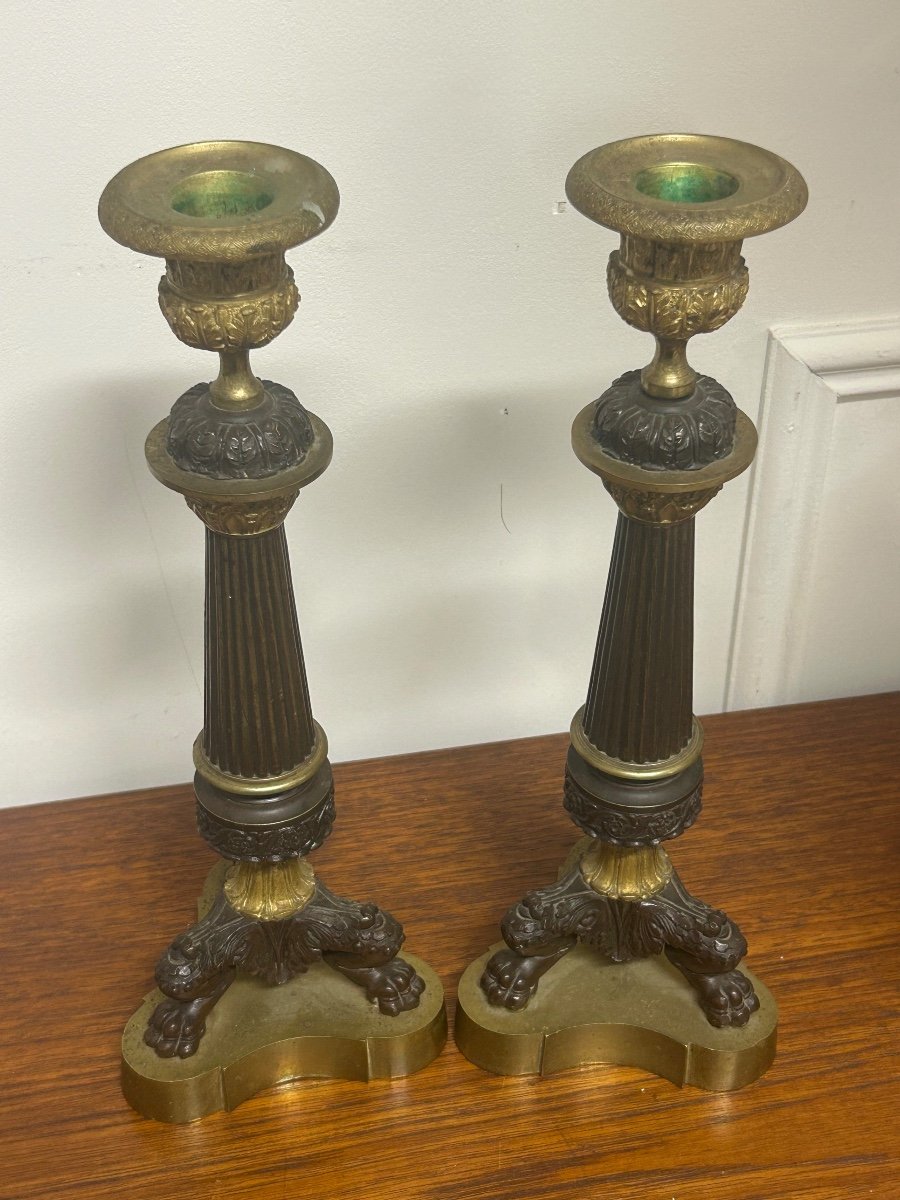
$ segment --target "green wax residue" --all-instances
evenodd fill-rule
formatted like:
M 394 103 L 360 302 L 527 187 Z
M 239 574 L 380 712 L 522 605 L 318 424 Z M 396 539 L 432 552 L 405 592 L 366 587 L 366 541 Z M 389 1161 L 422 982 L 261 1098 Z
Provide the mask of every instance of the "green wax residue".
M 264 190 L 260 180 L 252 174 L 236 171 L 220 170 L 200 173 L 183 180 L 176 188 L 171 197 L 171 206 L 177 212 L 190 217 L 217 219 L 246 215 L 263 209 L 272 203 L 274 198 L 272 194 Z
M 635 186 L 642 194 L 672 203 L 692 204 L 703 203 L 723 199 L 733 194 L 739 186 L 739 180 L 731 175 L 701 164 L 683 163 L 664 163 L 642 170 L 635 179 Z

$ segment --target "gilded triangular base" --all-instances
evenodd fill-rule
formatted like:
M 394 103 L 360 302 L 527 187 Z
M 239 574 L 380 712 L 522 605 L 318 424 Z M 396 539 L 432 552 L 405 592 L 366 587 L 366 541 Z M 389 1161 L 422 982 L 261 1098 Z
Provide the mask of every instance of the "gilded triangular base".
M 681 1086 L 689 1085 L 711 1091 L 732 1091 L 754 1082 L 770 1067 L 776 1051 L 777 1008 L 770 991 L 742 964 L 741 968 L 756 990 L 761 1005 L 745 1027 L 718 1029 L 708 1023 L 684 977 L 662 955 L 615 965 L 587 947 L 578 946 L 548 972 L 527 1008 L 516 1012 L 489 1004 L 478 983 L 486 963 L 499 943 L 467 968 L 460 982 L 455 1029 L 456 1045 L 469 1060 L 486 1070 L 503 1075 L 549 1074 L 566 1069 L 598 1063 L 639 1067 Z
M 281 986 L 271 986 L 251 978 L 238 978 L 207 1018 L 207 1030 L 195 1055 L 186 1059 L 162 1059 L 142 1041 L 148 1018 L 163 995 L 157 990 L 148 995 L 126 1026 L 122 1041 L 122 1085 L 125 1098 L 142 1115 L 166 1122 L 182 1124 L 221 1110 L 230 1110 L 265 1088 L 294 1079 L 314 1077 L 364 1081 L 405 1076 L 422 1069 L 439 1054 L 445 1042 L 447 1027 L 442 985 L 432 970 L 414 955 L 403 954 L 427 985 L 417 1008 L 392 1016 L 382 1014 L 358 986 L 322 962 Z

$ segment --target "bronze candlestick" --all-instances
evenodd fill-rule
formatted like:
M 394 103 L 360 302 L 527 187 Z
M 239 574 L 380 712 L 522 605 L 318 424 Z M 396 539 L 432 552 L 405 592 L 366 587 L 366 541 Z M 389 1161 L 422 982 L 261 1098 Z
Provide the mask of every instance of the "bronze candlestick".
M 737 969 L 747 950 L 745 939 L 732 919 L 689 895 L 661 844 L 684 833 L 701 812 L 703 730 L 692 712 L 694 517 L 728 481 L 750 466 L 757 445 L 754 426 L 718 381 L 696 373 L 685 358 L 688 338 L 717 329 L 740 310 L 749 279 L 741 252 L 742 239 L 774 230 L 795 218 L 806 204 L 806 185 L 791 164 L 758 147 L 723 138 L 675 134 L 635 138 L 600 147 L 581 158 L 569 172 L 566 191 L 573 206 L 592 220 L 620 233 L 622 243 L 609 259 L 608 281 L 613 307 L 627 323 L 656 335 L 656 354 L 645 369 L 626 373 L 574 419 L 573 446 L 579 459 L 599 476 L 620 510 L 586 705 L 573 718 L 565 778 L 565 809 L 587 836 L 575 847 L 555 883 L 538 888 L 509 910 L 501 926 L 505 944 L 471 965 L 461 981 L 457 1044 L 474 1063 L 503 1074 L 546 1072 L 596 1061 L 640 1066 L 671 1079 L 714 1090 L 736 1089 L 760 1076 L 774 1056 L 777 1014 L 771 995 L 754 977 Z
M 283 523 L 301 489 L 327 469 L 333 448 L 330 431 L 287 387 L 253 375 L 247 353 L 272 341 L 291 321 L 300 299 L 284 252 L 326 230 L 338 212 L 339 191 L 327 170 L 302 154 L 255 142 L 211 142 L 172 148 L 134 162 L 111 181 L 99 201 L 100 224 L 113 239 L 135 250 L 167 260 L 158 300 L 172 331 L 188 346 L 219 353 L 219 377 L 189 389 L 148 437 L 145 456 L 156 479 L 182 495 L 206 526 L 205 687 L 203 728 L 194 746 L 196 813 L 201 835 L 225 861 L 210 874 L 198 921 L 175 939 L 156 966 L 158 989 L 132 1018 L 123 1037 L 123 1086 L 127 1098 L 141 1113 L 168 1121 L 185 1121 L 235 1105 L 264 1086 L 307 1075 L 363 1079 L 408 1074 L 428 1064 L 444 1044 L 446 1024 L 441 985 L 425 963 L 400 958 L 402 927 L 387 911 L 335 896 L 316 878 L 306 856 L 328 837 L 334 817 L 334 788 L 325 735 L 312 716 Z

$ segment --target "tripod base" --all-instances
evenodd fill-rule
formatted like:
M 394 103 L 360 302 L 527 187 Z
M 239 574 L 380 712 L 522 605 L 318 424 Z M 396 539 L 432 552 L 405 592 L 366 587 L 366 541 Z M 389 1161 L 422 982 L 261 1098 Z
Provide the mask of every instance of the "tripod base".
M 439 1054 L 446 1039 L 446 1017 L 440 980 L 425 963 L 411 955 L 404 956 L 427 985 L 417 1008 L 391 1016 L 383 1015 L 358 986 L 322 962 L 281 986 L 271 986 L 253 978 L 239 977 L 207 1017 L 207 1030 L 196 1053 L 187 1059 L 159 1057 L 143 1040 L 149 1017 L 164 995 L 155 989 L 128 1021 L 122 1040 L 122 1087 L 126 1100 L 142 1115 L 172 1124 L 189 1122 L 221 1110 L 230 1110 L 265 1088 L 294 1079 L 313 1077 L 365 1081 L 409 1075 L 423 1068 Z
M 744 968 L 759 998 L 759 1009 L 743 1027 L 716 1028 L 708 1022 L 684 976 L 662 955 L 616 964 L 586 946 L 576 946 L 549 971 L 528 1007 L 515 1012 L 489 1003 L 479 983 L 490 956 L 504 946 L 501 942 L 468 966 L 460 982 L 455 1031 L 456 1046 L 475 1065 L 500 1075 L 548 1075 L 565 1069 L 603 1063 L 642 1068 L 681 1086 L 689 1085 L 711 1091 L 733 1091 L 756 1081 L 774 1061 L 778 1010 L 770 991 Z

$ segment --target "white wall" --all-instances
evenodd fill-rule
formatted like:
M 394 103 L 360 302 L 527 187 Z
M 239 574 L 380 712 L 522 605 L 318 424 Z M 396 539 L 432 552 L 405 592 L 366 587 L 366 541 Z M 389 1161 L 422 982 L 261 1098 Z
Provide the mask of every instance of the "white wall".
M 4 210 L 0 230 L 4 380 L 2 674 L 3 803 L 19 803 L 182 780 L 190 775 L 190 744 L 201 722 L 202 527 L 179 499 L 152 481 L 143 464 L 142 439 L 182 390 L 215 371 L 212 360 L 175 342 L 155 307 L 159 264 L 112 244 L 96 226 L 95 203 L 107 178 L 138 155 L 190 140 L 232 137 L 278 142 L 315 156 L 336 176 L 344 201 L 333 229 L 290 257 L 305 301 L 292 328 L 255 359 L 258 371 L 287 384 L 334 429 L 334 466 L 303 494 L 288 522 L 315 712 L 328 731 L 335 760 L 560 730 L 583 699 L 614 524 L 614 505 L 568 449 L 570 419 L 618 373 L 647 360 L 651 342 L 616 319 L 605 296 L 604 266 L 616 238 L 560 206 L 567 167 L 591 146 L 636 133 L 687 128 L 759 142 L 795 162 L 810 182 L 811 207 L 795 225 L 746 246 L 753 287 L 744 312 L 726 329 L 694 345 L 695 364 L 720 378 L 756 416 L 768 326 L 786 320 L 824 320 L 894 311 L 900 274 L 900 160 L 886 139 L 900 124 L 899 9 L 887 0 L 830 0 L 817 6 L 772 0 L 440 2 L 271 0 L 264 5 L 86 0 L 28 5 L 7 1 L 3 15 Z M 697 711 L 722 708 L 748 480 L 733 482 L 699 519 Z

